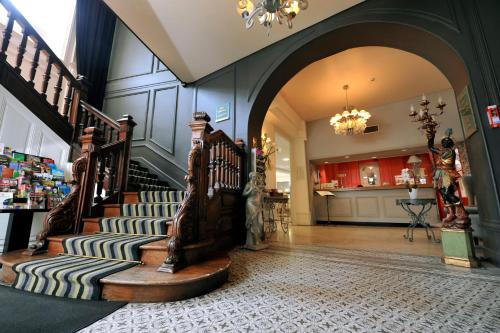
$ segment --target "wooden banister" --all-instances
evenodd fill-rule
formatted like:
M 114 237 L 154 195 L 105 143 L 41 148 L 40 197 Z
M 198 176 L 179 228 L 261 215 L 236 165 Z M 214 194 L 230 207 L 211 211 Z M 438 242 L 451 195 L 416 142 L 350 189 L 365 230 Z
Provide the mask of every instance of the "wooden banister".
M 170 237 L 168 241 L 168 256 L 157 271 L 174 273 L 186 265 L 186 259 L 184 251 L 185 246 L 201 241 L 217 242 L 217 226 L 221 220 L 226 221 L 238 220 L 241 213 L 240 207 L 245 154 L 243 141 L 239 138 L 235 144 L 223 131 L 212 132 L 212 128 L 209 123 L 210 117 L 204 112 L 195 112 L 193 121 L 189 125 L 192 131 L 191 148 L 188 158 L 188 171 L 186 177 L 187 187 L 186 196 L 174 218 Z M 229 195 L 228 200 L 221 198 L 225 195 Z
M 86 87 L 82 80 L 75 78 L 71 72 L 52 50 L 34 28 L 9 0 L 0 0 L 0 6 L 4 7 L 7 14 L 7 22 L 2 31 L 3 39 L 0 48 L 0 77 L 5 78 L 5 82 L 1 82 L 17 97 L 40 118 L 45 121 L 51 120 L 53 116 L 60 116 L 61 120 L 57 119 L 58 124 L 55 129 L 68 143 L 75 142 L 83 133 L 83 128 L 79 128 L 79 103 L 86 98 Z M 22 82 L 13 85 L 11 76 Z M 21 26 L 21 31 L 13 30 L 16 25 Z M 31 57 L 27 57 L 28 51 L 33 52 Z M 65 94 L 64 98 L 60 98 L 61 93 Z M 25 89 L 31 90 L 28 95 Z M 73 136 L 71 130 L 68 125 L 72 126 Z

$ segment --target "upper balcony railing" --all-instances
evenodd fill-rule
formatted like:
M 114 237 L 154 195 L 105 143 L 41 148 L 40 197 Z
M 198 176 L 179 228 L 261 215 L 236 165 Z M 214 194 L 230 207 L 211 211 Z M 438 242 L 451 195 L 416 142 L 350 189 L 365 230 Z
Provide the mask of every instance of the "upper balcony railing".
M 25 81 L 39 93 L 40 98 L 71 123 L 72 118 L 76 123 L 76 118 L 72 113 L 77 111 L 77 107 L 72 108 L 72 97 L 80 98 L 81 83 L 73 75 L 32 26 L 9 0 L 0 0 L 0 22 L 4 23 L 2 27 L 0 50 L 0 61 L 4 62 L 11 66 L 15 72 L 23 77 Z M 64 92 L 64 98 L 60 97 Z

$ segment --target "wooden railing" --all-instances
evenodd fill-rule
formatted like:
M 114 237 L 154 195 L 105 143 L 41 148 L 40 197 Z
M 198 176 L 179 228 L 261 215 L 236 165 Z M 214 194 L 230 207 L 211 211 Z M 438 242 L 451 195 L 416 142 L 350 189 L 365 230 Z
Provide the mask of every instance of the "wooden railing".
M 68 143 L 75 137 L 74 130 L 77 124 L 80 100 L 86 99 L 86 90 L 82 78 L 76 79 L 63 63 L 42 38 L 10 1 L 6 0 L 0 0 L 0 22 L 5 22 L 2 26 L 0 50 L 0 82 L 15 96 L 43 121 L 50 124 L 52 129 Z M 54 115 L 60 116 L 54 119 Z
M 83 134 L 80 138 L 82 149 L 80 157 L 73 164 L 73 179 L 74 185 L 72 191 L 64 200 L 51 210 L 44 221 L 44 228 L 37 236 L 37 242 L 28 250 L 28 254 L 36 254 L 45 252 L 48 246 L 47 237 L 57 235 L 71 233 L 76 234 L 82 232 L 82 218 L 92 216 L 102 216 L 102 203 L 121 203 L 121 195 L 126 189 L 128 178 L 128 169 L 133 129 L 136 124 L 131 116 L 126 115 L 117 121 L 119 127 L 117 140 L 108 143 L 103 131 L 97 127 L 88 127 L 84 129 Z
M 186 176 L 187 188 L 186 196 L 174 218 L 172 229 L 168 243 L 168 256 L 158 271 L 173 273 L 196 259 L 192 254 L 189 258 L 186 254 L 186 247 L 195 244 L 208 244 L 207 248 L 203 248 L 204 255 L 217 248 L 231 245 L 235 240 L 242 229 L 244 217 L 241 192 L 243 188 L 245 157 L 244 144 L 241 139 L 235 143 L 222 131 L 212 132 L 213 128 L 209 125 L 210 117 L 205 113 L 198 112 L 194 114 L 194 119 L 190 124 L 192 131 L 192 146 L 188 158 L 188 172 Z
M 78 118 L 76 124 L 75 139 L 79 137 L 83 134 L 84 129 L 90 127 L 94 127 L 98 128 L 102 131 L 102 135 L 104 139 L 106 144 L 114 143 L 120 140 L 120 125 L 119 121 L 114 120 L 84 101 L 81 101 L 81 110 L 78 114 Z

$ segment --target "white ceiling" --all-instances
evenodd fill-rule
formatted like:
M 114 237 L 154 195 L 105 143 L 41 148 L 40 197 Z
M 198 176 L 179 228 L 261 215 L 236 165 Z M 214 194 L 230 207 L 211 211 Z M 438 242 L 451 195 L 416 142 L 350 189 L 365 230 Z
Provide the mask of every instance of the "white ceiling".
M 309 0 L 309 8 L 299 13 L 293 22 L 295 26 L 290 30 L 284 25 L 274 24 L 269 38 L 265 28 L 257 24 L 250 30 L 245 29 L 244 22 L 236 12 L 237 0 L 103 0 L 138 37 L 184 82 L 192 82 L 282 39 L 359 3 L 364 0 Z
M 290 80 L 281 90 L 282 95 L 301 118 L 308 122 L 332 116 L 336 113 L 341 113 L 345 104 L 345 93 L 342 88 L 345 83 L 350 86 L 348 93 L 349 103 L 359 109 L 368 109 L 420 95 L 424 92 L 428 93 L 452 88 L 450 84 L 444 75 L 431 63 L 417 55 L 396 49 L 381 47 L 361 47 L 344 51 L 316 62 L 303 69 Z

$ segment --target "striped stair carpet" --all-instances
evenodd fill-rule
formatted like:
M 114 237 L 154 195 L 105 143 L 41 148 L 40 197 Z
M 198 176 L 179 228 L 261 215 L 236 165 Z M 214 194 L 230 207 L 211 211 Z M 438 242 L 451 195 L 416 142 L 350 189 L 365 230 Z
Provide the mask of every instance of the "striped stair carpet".
M 185 196 L 184 191 L 160 191 L 150 192 L 144 191 L 138 193 L 139 202 L 134 204 L 123 204 L 121 208 L 121 216 L 111 217 L 104 217 L 99 220 L 99 232 L 94 234 L 80 235 L 65 239 L 62 244 L 65 252 L 54 258 L 37 260 L 19 264 L 12 266 L 17 275 L 13 286 L 18 289 L 36 293 L 55 296 L 90 300 L 99 299 L 101 294 L 101 287 L 99 280 L 104 277 L 132 267 L 141 263 L 140 246 L 152 242 L 167 238 L 168 226 Z

